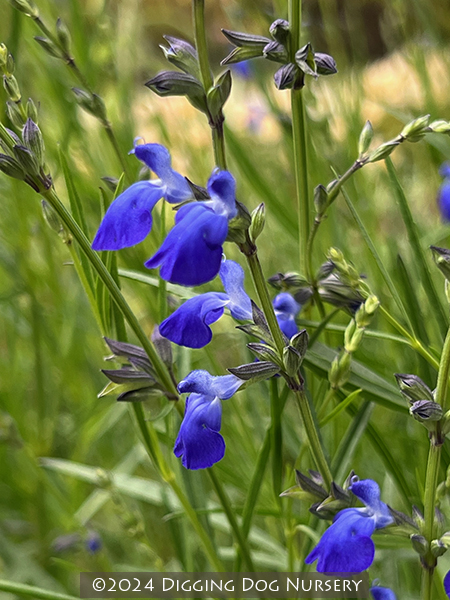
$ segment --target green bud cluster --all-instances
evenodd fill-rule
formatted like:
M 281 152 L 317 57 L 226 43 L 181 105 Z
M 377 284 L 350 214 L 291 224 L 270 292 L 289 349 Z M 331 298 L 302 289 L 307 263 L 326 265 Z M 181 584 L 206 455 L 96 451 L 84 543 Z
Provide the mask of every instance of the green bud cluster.
M 359 308 L 347 327 L 344 334 L 344 347 L 339 356 L 334 359 L 329 374 L 329 380 L 330 384 L 333 389 L 339 389 L 347 382 L 350 372 L 352 354 L 356 351 L 361 343 L 366 327 L 369 325 L 379 305 L 379 301 L 376 296 L 370 295 Z

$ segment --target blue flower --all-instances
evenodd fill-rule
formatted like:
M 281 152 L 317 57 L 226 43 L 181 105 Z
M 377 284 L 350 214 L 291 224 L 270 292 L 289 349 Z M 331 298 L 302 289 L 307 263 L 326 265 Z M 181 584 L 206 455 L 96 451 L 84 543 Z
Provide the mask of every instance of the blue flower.
M 446 595 L 450 598 L 450 571 L 448 571 L 444 578 L 444 582 L 443 582 Z
M 140 181 L 130 186 L 112 202 L 105 215 L 92 244 L 93 250 L 117 250 L 140 243 L 150 233 L 152 226 L 152 211 L 156 203 L 162 198 L 172 203 L 179 203 L 192 197 L 192 193 L 185 179 L 171 168 L 171 159 L 168 150 L 160 144 L 145 144 L 136 146 L 132 152 L 142 161 L 161 179 L 149 181 Z
M 241 320 L 248 320 L 252 318 L 252 312 L 251 301 L 244 289 L 244 272 L 241 266 L 232 260 L 224 260 L 221 265 L 219 273 L 226 293 L 210 292 L 199 295 L 186 301 L 170 316 L 161 323 L 159 331 L 162 335 L 176 344 L 193 348 L 201 348 L 207 345 L 212 339 L 212 333 L 210 325 L 220 319 L 226 306 L 234 319 Z
M 371 588 L 370 587 L 370 592 L 373 598 L 373 600 L 396 600 L 396 596 L 392 590 L 388 588 L 376 586 Z
M 338 573 L 342 572 L 355 573 L 362 572 L 369 568 L 374 559 L 375 548 L 371 536 L 376 529 L 384 528 L 394 522 L 387 505 L 380 500 L 380 492 L 378 484 L 371 480 L 364 480 L 360 481 L 355 476 L 349 489 L 365 504 L 365 508 L 350 508 L 342 510 L 337 514 L 333 523 L 325 532 L 318 544 L 308 556 L 305 561 L 308 565 L 318 560 L 317 571 L 324 573 Z
M 85 541 L 86 547 L 90 554 L 95 554 L 101 550 L 102 546 L 102 541 L 100 535 L 94 531 L 90 531 Z
M 281 330 L 289 339 L 299 331 L 295 321 L 297 315 L 301 309 L 301 305 L 296 302 L 292 295 L 286 292 L 282 292 L 275 297 L 273 301 L 273 305 L 275 312 L 275 314 Z
M 186 401 L 185 414 L 174 447 L 174 455 L 182 459 L 182 463 L 185 468 L 193 470 L 208 468 L 223 458 L 225 451 L 225 443 L 220 433 L 222 410 L 221 400 L 229 399 L 239 388 L 245 382 L 233 375 L 221 376 L 216 377 L 203 370 L 197 370 L 191 372 L 178 386 L 178 392 L 183 393 L 187 392 L 191 394 Z
M 235 191 L 236 185 L 233 177 L 228 171 L 215 171 L 209 180 L 207 187 L 211 200 L 192 203 L 184 206 L 177 212 L 174 228 L 170 231 L 159 250 L 145 264 L 147 268 L 161 267 L 160 274 L 162 278 L 173 283 L 189 286 L 201 285 L 213 279 L 219 271 L 222 258 L 222 246 L 228 234 L 228 221 L 236 216 Z

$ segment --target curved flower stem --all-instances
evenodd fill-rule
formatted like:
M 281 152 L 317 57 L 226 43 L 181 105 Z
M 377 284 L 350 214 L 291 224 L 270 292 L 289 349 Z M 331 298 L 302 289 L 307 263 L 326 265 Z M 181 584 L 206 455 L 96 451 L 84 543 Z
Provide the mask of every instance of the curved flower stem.
M 267 321 L 268 326 L 279 354 L 282 358 L 285 344 L 272 304 L 266 283 L 258 257 L 256 247 L 248 240 L 245 244 L 241 245 L 241 250 L 246 257 L 261 306 Z M 322 447 L 317 429 L 310 408 L 308 401 L 300 381 L 290 378 L 288 382 L 290 389 L 294 391 L 309 442 L 312 455 L 317 466 L 329 489 L 332 481 L 332 475 Z
M 116 304 L 143 347 L 153 365 L 158 376 L 165 389 L 176 397 L 178 394 L 175 386 L 166 367 L 160 358 L 154 347 L 143 330 L 134 314 L 113 278 L 98 255 L 91 247 L 90 243 L 76 222 L 57 196 L 56 191 L 52 188 L 42 194 L 56 212 L 67 229 L 72 235 L 79 245 L 81 249 L 104 284 Z
M 307 151 L 307 129 L 302 89 L 292 88 L 291 93 L 292 127 L 293 138 L 294 160 L 298 214 L 299 262 L 303 271 L 307 273 L 307 245 L 309 237 L 310 220 Z M 295 54 L 301 45 L 301 21 L 302 11 L 301 0 L 289 0 L 288 10 L 290 29 L 290 61 L 295 63 Z
M 435 535 L 435 525 L 436 491 L 438 483 L 439 471 L 443 440 L 439 421 L 436 425 L 436 430 L 430 434 L 430 446 L 427 467 L 425 486 L 424 503 L 424 536 L 430 544 Z M 446 336 L 441 356 L 435 394 L 435 402 L 441 405 L 444 411 L 447 403 L 448 390 L 450 367 L 450 328 Z M 422 592 L 424 600 L 431 600 L 434 570 L 437 562 L 435 558 L 430 551 L 423 558 L 423 588 Z

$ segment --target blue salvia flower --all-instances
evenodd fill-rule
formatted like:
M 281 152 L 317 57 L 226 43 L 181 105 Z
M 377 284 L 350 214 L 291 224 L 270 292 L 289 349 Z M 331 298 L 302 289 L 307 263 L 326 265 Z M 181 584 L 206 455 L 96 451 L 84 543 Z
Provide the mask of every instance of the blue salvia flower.
M 450 599 L 450 571 L 448 571 L 444 578 L 444 589 L 446 594 Z
M 394 522 L 387 505 L 380 500 L 380 490 L 378 484 L 372 480 L 364 480 L 360 481 L 355 476 L 349 488 L 366 506 L 363 508 L 348 508 L 341 511 L 337 514 L 332 525 L 326 530 L 318 544 L 307 557 L 305 561 L 308 565 L 318 560 L 317 572 L 330 573 L 351 572 L 356 573 L 364 571 L 369 568 L 374 559 L 375 548 L 371 537 L 375 530 L 383 528 Z
M 190 286 L 200 285 L 213 279 L 219 271 L 222 258 L 222 246 L 228 234 L 228 221 L 235 217 L 237 213 L 235 198 L 236 184 L 233 176 L 228 171 L 214 171 L 208 182 L 207 189 L 211 200 L 191 203 L 180 208 L 176 214 L 174 227 L 167 236 L 160 249 L 145 264 L 147 268 L 155 268 L 160 266 L 160 274 L 162 278 L 173 283 Z
M 439 189 L 438 194 L 438 204 L 439 208 L 442 218 L 446 221 L 450 221 L 450 164 L 443 164 L 440 169 L 439 172 L 442 177 L 444 177 L 444 180 Z
M 226 293 L 210 292 L 199 295 L 186 301 L 170 316 L 161 323 L 159 330 L 162 335 L 176 344 L 192 348 L 201 348 L 207 345 L 212 339 L 212 333 L 210 325 L 220 319 L 224 313 L 225 307 L 229 310 L 232 317 L 238 320 L 250 320 L 252 316 L 251 301 L 244 289 L 244 272 L 241 266 L 232 260 L 224 260 L 221 265 L 219 273 Z
M 85 541 L 86 547 L 90 554 L 95 554 L 101 550 L 102 546 L 102 541 L 100 535 L 94 531 L 90 531 Z
M 301 309 L 301 305 L 296 302 L 292 295 L 286 292 L 282 292 L 275 297 L 273 301 L 273 305 L 275 312 L 275 314 L 281 330 L 289 339 L 298 332 L 298 328 L 295 319 Z
M 144 144 L 136 146 L 132 152 L 158 176 L 160 180 L 140 181 L 130 186 L 112 202 L 104 217 L 92 244 L 93 250 L 117 250 L 137 244 L 144 240 L 151 230 L 152 226 L 152 211 L 155 205 L 162 197 L 171 203 L 179 203 L 192 198 L 192 192 L 184 177 L 171 168 L 171 158 L 169 152 L 164 146 L 157 144 Z
M 375 586 L 369 589 L 372 596 L 373 600 L 396 600 L 396 595 L 391 589 L 383 587 Z
M 191 372 L 178 386 L 178 392 L 191 394 L 186 401 L 185 414 L 174 447 L 174 455 L 182 459 L 182 463 L 185 468 L 193 470 L 208 468 L 223 458 L 225 451 L 225 441 L 220 433 L 221 426 L 222 408 L 221 401 L 228 399 L 237 391 L 244 381 L 233 375 L 221 376 L 213 376 L 203 370 L 197 370 Z

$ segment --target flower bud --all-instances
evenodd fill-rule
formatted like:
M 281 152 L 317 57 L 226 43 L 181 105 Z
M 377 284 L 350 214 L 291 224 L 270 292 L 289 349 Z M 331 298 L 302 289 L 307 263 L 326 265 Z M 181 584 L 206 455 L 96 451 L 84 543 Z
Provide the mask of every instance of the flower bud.
M 26 109 L 27 117 L 31 119 L 37 124 L 38 122 L 38 111 L 36 106 L 34 102 L 30 97 L 27 102 Z
M 274 62 L 285 63 L 288 61 L 288 55 L 285 47 L 281 44 L 275 41 L 271 41 L 264 47 L 263 52 L 263 57 Z
M 35 156 L 40 167 L 44 167 L 45 157 L 45 147 L 42 135 L 40 130 L 38 126 L 29 118 L 28 118 L 23 129 L 23 140 L 25 145 L 33 154 Z
M 339 71 L 337 69 L 336 63 L 333 57 L 327 54 L 323 53 L 314 53 L 314 59 L 316 67 L 317 74 L 324 76 L 335 74 Z
M 67 27 L 63 21 L 59 17 L 56 23 L 56 31 L 58 39 L 64 51 L 67 55 L 70 55 L 71 38 L 70 33 Z
M 437 120 L 435 121 L 434 121 L 429 124 L 429 128 L 432 132 L 439 133 L 450 133 L 450 122 L 443 120 Z
M 16 102 L 20 102 L 21 98 L 21 94 L 20 89 L 18 83 L 16 79 L 13 75 L 3 75 L 3 82 L 4 88 L 11 101 Z
M 430 118 L 430 115 L 425 115 L 414 120 L 407 124 L 402 131 L 400 135 L 406 139 L 413 138 L 418 135 L 426 133 L 426 132 Z
M 80 107 L 81 107 L 88 112 L 101 121 L 105 122 L 107 118 L 106 112 L 106 108 L 103 101 L 101 97 L 96 94 L 89 94 L 83 90 L 76 88 L 72 88 L 73 93 L 75 94 L 75 98 Z
M 293 63 L 287 63 L 278 69 L 274 75 L 274 80 L 276 87 L 280 90 L 289 89 L 293 87 L 295 82 L 298 69 Z
M 35 156 L 26 146 L 20 145 L 16 145 L 13 149 L 14 156 L 17 161 L 21 166 L 25 173 L 35 177 L 35 175 L 39 176 L 39 165 Z
M 249 230 L 250 237 L 253 242 L 255 242 L 262 232 L 264 228 L 265 224 L 265 205 L 266 204 L 262 203 L 256 207 L 251 214 L 251 222 Z
M 171 36 L 165 35 L 164 38 L 169 44 L 169 49 L 164 46 L 160 46 L 167 60 L 174 65 L 186 73 L 191 75 L 197 79 L 200 79 L 200 71 L 197 51 L 191 44 L 184 40 L 176 38 Z
M 229 55 L 222 60 L 220 64 L 223 66 L 230 64 L 234 64 L 243 61 L 263 56 L 263 49 L 258 47 L 236 47 L 231 51 Z M 271 40 L 267 40 L 268 42 Z
M 270 25 L 269 31 L 272 37 L 279 43 L 284 45 L 288 42 L 289 34 L 290 29 L 289 22 L 283 19 L 277 19 Z
M 26 175 L 23 169 L 17 160 L 5 154 L 0 154 L 0 171 L 4 173 L 9 176 L 19 180 L 24 180 Z
M 52 41 L 47 38 L 40 36 L 33 37 L 49 56 L 60 59 L 63 58 L 60 51 L 57 47 Z
M 347 352 L 343 352 L 339 357 L 335 357 L 332 363 L 331 368 L 329 372 L 329 380 L 330 384 L 333 389 L 338 389 L 342 387 L 348 380 L 350 373 L 351 359 L 351 355 Z
M 21 111 L 17 103 L 10 101 L 6 101 L 6 108 L 8 117 L 15 127 L 19 129 L 23 128 L 24 123 L 24 119 Z
M 193 105 L 194 107 L 203 112 L 207 113 L 208 111 L 205 93 L 202 84 L 195 78 L 191 75 L 174 71 L 163 71 L 147 82 L 145 85 L 155 93 L 160 96 L 174 96 L 185 95 Z
M 446 553 L 447 549 L 446 545 L 443 543 L 441 539 L 437 540 L 432 540 L 430 546 L 431 553 L 432 553 L 435 558 L 437 558 L 441 556 Z
M 4 71 L 6 68 L 8 56 L 8 50 L 4 43 L 0 43 L 0 70 Z
M 446 279 L 450 280 L 450 250 L 434 246 L 430 246 L 433 254 L 433 257 L 437 266 L 443 274 Z
M 295 57 L 296 64 L 299 68 L 304 74 L 313 76 L 314 78 L 318 77 L 316 70 L 316 64 L 314 58 L 314 54 L 310 42 L 296 52 Z
M 368 158 L 368 162 L 376 162 L 383 159 L 387 158 L 400 143 L 398 140 L 392 140 L 385 143 L 378 147 L 374 152 L 370 154 Z
M 230 94 L 232 84 L 231 71 L 227 70 L 224 74 L 221 75 L 213 87 L 207 92 L 207 99 L 209 111 L 212 117 L 218 116 L 220 113 Z
M 359 138 L 358 147 L 358 153 L 359 157 L 364 156 L 367 152 L 369 148 L 373 138 L 374 134 L 372 124 L 368 119 L 365 124 L 362 130 Z
M 434 400 L 432 392 L 430 389 L 418 376 L 410 374 L 395 374 L 396 380 L 401 392 L 409 401 L 411 403 L 421 400 L 426 400 L 433 402 Z
M 222 29 L 222 32 L 227 39 L 233 44 L 239 47 L 250 48 L 258 48 L 262 51 L 263 47 L 267 45 L 271 40 L 263 36 L 245 33 Z
M 283 349 L 283 359 L 284 367 L 286 372 L 290 377 L 294 377 L 298 374 L 302 361 L 302 357 L 300 354 L 293 346 L 289 345 Z
M 410 538 L 413 548 L 420 556 L 424 556 L 428 551 L 429 545 L 426 539 L 423 535 L 413 534 Z
M 11 0 L 11 4 L 18 10 L 27 16 L 35 19 L 39 17 L 39 11 L 33 0 Z
M 303 359 L 306 353 L 308 347 L 309 337 L 305 328 L 291 338 L 290 343 L 299 354 L 302 359 Z
M 438 421 L 442 418 L 443 412 L 442 407 L 437 403 L 432 401 L 424 400 L 421 400 L 414 402 L 410 408 L 410 413 L 414 418 L 420 422 L 433 421 Z
M 314 190 L 314 203 L 317 215 L 323 215 L 326 209 L 328 201 L 328 194 L 326 188 L 320 183 Z

